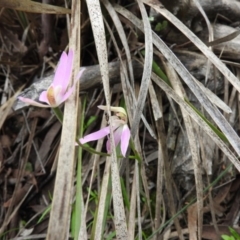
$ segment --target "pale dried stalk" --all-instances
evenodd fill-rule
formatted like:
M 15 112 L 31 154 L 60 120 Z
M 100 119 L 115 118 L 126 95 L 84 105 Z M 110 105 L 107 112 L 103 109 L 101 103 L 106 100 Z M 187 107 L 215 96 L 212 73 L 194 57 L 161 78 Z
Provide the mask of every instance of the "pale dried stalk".
M 108 63 L 106 42 L 105 33 L 102 14 L 100 5 L 99 0 L 88 0 L 86 1 L 95 41 L 102 79 L 107 108 L 107 114 L 111 117 L 110 106 L 110 97 L 109 78 Z M 118 166 L 117 157 L 115 149 L 115 145 L 113 137 L 112 118 L 110 118 L 110 142 L 112 151 L 111 156 L 107 158 L 107 161 L 111 161 L 112 190 L 113 200 L 114 216 L 114 220 L 116 231 L 117 238 L 123 240 L 128 239 L 127 227 L 124 207 L 122 194 L 121 189 L 120 179 Z
M 110 176 L 110 171 L 111 161 L 109 161 L 106 159 L 105 167 L 102 181 L 101 188 L 101 192 L 99 196 L 98 210 L 96 227 L 95 232 L 94 240 L 100 240 L 102 239 L 103 225 L 103 221 L 105 213 L 105 208 L 107 195 L 109 182 Z
M 143 73 L 140 90 L 137 101 L 137 105 L 135 111 L 134 110 L 133 122 L 131 130 L 131 132 L 134 139 L 138 130 L 142 112 L 144 107 L 148 91 L 148 88 L 151 76 L 152 69 L 153 53 L 152 35 L 151 32 L 152 32 L 151 27 L 146 10 L 141 0 L 137 0 L 140 10 L 142 17 L 143 24 L 144 28 L 145 44 L 145 60 Z
M 76 85 L 75 91 L 73 93 L 65 103 L 63 126 L 60 147 L 59 155 L 56 178 L 51 212 L 50 215 L 49 225 L 47 235 L 47 240 L 66 240 L 69 230 L 69 222 L 71 211 L 73 182 L 75 162 L 75 147 L 77 123 L 78 106 L 79 96 L 78 98 L 79 86 L 79 81 Z M 74 51 L 74 61 L 72 78 L 72 82 L 77 76 L 80 63 L 80 25 L 80 9 L 81 1 L 73 0 L 72 3 L 72 12 L 71 27 L 69 48 Z
M 111 4 L 108 0 L 101 0 L 101 1 L 104 5 L 112 19 L 117 32 L 118 32 L 119 36 L 124 47 L 125 52 L 127 60 L 129 72 L 131 83 L 133 87 L 134 85 L 134 78 L 132 62 L 131 55 L 128 42 L 124 29 L 120 20 L 119 17 Z
M 166 136 L 162 117 L 157 119 L 155 117 L 155 121 L 156 131 L 158 136 L 157 141 L 158 145 L 157 156 L 157 166 L 156 193 L 156 205 L 155 209 L 154 228 L 155 226 L 154 232 L 158 229 L 160 228 L 161 223 L 165 223 L 164 211 L 165 213 L 164 204 L 163 192 L 164 176 L 164 167 L 165 169 L 164 162 L 168 162 L 168 159 L 163 159 L 163 157 L 167 157 L 167 155 L 162 153 L 161 149 L 168 145 L 166 143 L 167 136 Z M 160 114 L 162 114 L 162 93 L 159 88 L 155 88 L 154 91 L 157 97 L 157 103 L 158 101 L 157 107 L 158 105 Z M 157 240 L 160 236 L 160 234 L 156 234 L 152 239 Z
M 100 240 L 102 239 L 103 227 L 104 222 L 105 211 L 107 211 L 106 206 L 107 195 L 108 191 L 110 176 L 111 171 L 110 166 L 111 166 L 111 162 L 105 159 L 105 167 L 103 177 L 101 181 L 101 189 L 98 206 L 97 215 L 96 225 L 95 229 L 94 240 Z M 92 169 L 92 173 L 90 183 L 89 192 L 87 202 L 88 203 L 90 195 L 90 192 L 92 188 L 93 179 L 95 174 L 95 170 L 100 161 L 100 156 L 95 154 L 94 159 L 94 165 Z M 101 151 L 103 143 L 103 139 L 100 139 L 97 144 L 96 149 L 96 151 Z M 102 121 L 101 128 L 106 126 L 106 120 L 103 116 Z M 86 208 L 85 217 L 87 216 L 87 210 Z

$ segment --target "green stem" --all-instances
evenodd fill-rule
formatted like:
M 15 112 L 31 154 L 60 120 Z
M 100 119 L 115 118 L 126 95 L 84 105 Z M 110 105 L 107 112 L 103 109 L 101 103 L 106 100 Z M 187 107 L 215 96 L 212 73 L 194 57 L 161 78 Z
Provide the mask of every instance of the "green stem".
M 63 114 L 60 108 L 58 107 L 54 107 L 56 108 L 52 108 L 53 111 L 57 118 L 60 122 L 61 123 L 63 123 Z

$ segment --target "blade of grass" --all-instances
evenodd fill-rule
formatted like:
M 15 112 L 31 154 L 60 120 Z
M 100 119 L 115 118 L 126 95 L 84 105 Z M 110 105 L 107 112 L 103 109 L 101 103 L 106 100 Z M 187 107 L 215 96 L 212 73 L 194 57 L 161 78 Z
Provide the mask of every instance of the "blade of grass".
M 126 55 L 128 64 L 129 71 L 131 83 L 132 86 L 134 86 L 134 79 L 132 62 L 131 57 L 130 51 L 127 38 L 124 31 L 122 24 L 116 12 L 111 4 L 108 0 L 101 0 L 107 10 L 113 21 L 116 29 L 118 33 L 125 50 Z
M 191 153 L 191 158 L 193 163 L 196 188 L 197 196 L 197 205 L 198 227 L 198 236 L 202 236 L 201 235 L 202 229 L 202 221 L 203 215 L 202 211 L 203 207 L 203 187 L 202 176 L 201 161 L 198 148 L 196 136 L 196 132 L 194 129 L 194 123 L 183 107 L 181 107 L 180 106 L 183 117 L 184 123 L 185 126 Z M 166 67 L 166 69 L 168 76 L 171 80 L 171 81 L 173 88 L 179 96 L 183 99 L 186 94 L 178 76 L 177 75 L 175 71 L 169 63 L 164 63 Z M 201 239 L 200 237 L 198 238 Z
M 153 45 L 152 40 L 151 27 L 146 10 L 142 2 L 143 1 L 137 0 L 139 6 L 143 21 L 145 38 L 145 48 L 146 50 L 144 67 L 140 90 L 138 97 L 136 109 L 135 109 L 133 117 L 133 121 L 131 131 L 133 138 L 135 138 L 137 131 L 138 130 L 142 112 L 145 104 L 148 91 L 148 88 L 150 80 L 152 70 L 153 52 Z
M 106 41 L 102 13 L 100 5 L 99 0 L 86 0 L 87 5 L 88 9 L 96 47 L 100 68 L 101 73 L 103 82 L 103 87 L 106 101 L 107 111 L 108 116 L 111 116 L 110 107 L 110 95 L 109 78 L 108 63 Z M 124 239 L 122 240 L 128 239 L 126 220 L 122 195 L 120 182 L 119 171 L 118 167 L 117 158 L 113 136 L 113 127 L 112 118 L 110 118 L 110 141 L 112 152 L 111 157 L 107 157 L 107 161 L 111 161 L 112 190 L 113 200 L 113 204 L 115 221 L 116 233 L 118 239 Z
M 106 219 L 106 212 L 108 212 L 108 208 L 110 203 L 108 205 L 107 202 L 108 191 L 110 180 L 110 165 L 111 167 L 110 161 L 106 161 L 106 163 L 103 177 L 102 182 L 101 188 L 101 192 L 99 196 L 98 209 L 98 213 L 96 217 L 96 224 L 94 230 L 94 240 L 101 240 Z

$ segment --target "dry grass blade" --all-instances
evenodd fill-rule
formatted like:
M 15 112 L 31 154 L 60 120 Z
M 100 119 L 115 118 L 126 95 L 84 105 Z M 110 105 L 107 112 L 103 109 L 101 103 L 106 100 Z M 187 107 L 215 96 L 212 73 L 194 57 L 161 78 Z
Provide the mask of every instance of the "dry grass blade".
M 95 235 L 94 240 L 100 240 L 102 239 L 103 227 L 103 221 L 105 213 L 105 208 L 107 195 L 109 183 L 110 177 L 110 165 L 111 167 L 110 161 L 106 161 L 106 163 L 103 177 L 101 187 L 101 191 L 98 205 L 97 220 L 95 231 Z
M 239 156 L 240 154 L 240 140 L 238 136 L 231 126 L 216 107 L 212 105 L 206 95 L 196 83 L 192 80 L 192 76 L 186 69 L 180 61 L 166 45 L 155 33 L 151 33 L 153 34 L 153 42 L 156 47 L 161 51 L 164 56 L 171 64 L 188 86 L 195 95 L 200 103 L 201 102 L 203 106 L 227 138 L 230 143 Z M 119 6 L 115 6 L 115 9 L 131 21 L 143 32 L 142 22 L 132 14 Z M 236 79 L 236 78 L 226 67 L 214 54 L 214 59 L 216 58 L 218 64 L 217 66 L 221 65 L 226 69 L 225 73 L 228 72 L 228 77 Z M 149 1 L 143 1 L 145 2 L 157 10 L 161 12 L 158 2 L 155 6 L 147 2 Z M 207 48 L 207 53 L 212 56 L 213 54 Z M 183 25 L 177 18 L 179 24 Z M 199 39 L 197 41 L 204 45 Z M 196 35 L 193 39 L 197 39 Z M 239 85 L 239 81 L 238 81 L 237 85 Z M 222 69 L 219 71 L 223 72 Z
M 208 29 L 209 41 L 210 42 L 214 40 L 214 38 L 213 29 L 211 24 L 206 14 L 198 0 L 193 0 L 193 1 L 204 18 Z M 205 78 L 205 84 L 207 81 L 209 72 L 211 67 L 211 63 L 208 58 L 207 67 Z M 212 51 L 212 47 L 210 46 L 209 45 L 209 50 Z
M 128 64 L 130 76 L 130 78 L 132 86 L 134 86 L 134 79 L 132 62 L 131 57 L 129 46 L 127 41 L 127 37 L 126 36 L 122 25 L 116 12 L 113 7 L 108 0 L 101 0 L 108 11 L 114 23 L 115 27 L 118 32 L 120 38 L 124 47 Z
M 197 207 L 198 229 L 198 233 L 199 239 L 201 239 L 202 225 L 202 219 L 203 197 L 203 186 L 202 177 L 201 160 L 198 152 L 198 148 L 195 130 L 194 127 L 194 123 L 188 114 L 185 112 L 184 107 L 181 107 L 181 111 L 183 116 L 185 126 L 189 144 L 191 152 L 191 157 L 193 162 L 195 179 L 196 188 L 197 196 Z M 184 100 L 184 98 L 186 94 L 183 89 L 184 89 L 175 71 L 170 64 L 166 63 L 166 71 L 169 79 L 171 79 L 171 83 L 173 87 L 173 88 L 180 97 Z
M 81 214 L 81 224 L 78 237 L 78 240 L 87 239 L 87 234 L 88 236 L 87 232 L 86 219 L 84 214 Z M 81 206 L 80 206 L 83 211 L 85 207 L 86 209 L 86 206 L 84 206 L 83 198 L 81 198 L 82 202 L 81 200 Z
M 139 123 L 141 118 L 142 111 L 144 107 L 148 91 L 148 88 L 150 80 L 152 70 L 153 52 L 152 37 L 151 30 L 151 26 L 148 19 L 148 14 L 147 16 L 146 10 L 141 0 L 137 0 L 140 9 L 143 21 L 145 37 L 145 61 L 143 73 L 140 90 L 139 94 L 136 108 L 134 114 L 132 126 L 131 131 L 133 138 L 136 134 L 139 127 Z
M 70 14 L 71 12 L 71 10 L 66 8 L 55 6 L 49 4 L 45 4 L 32 1 L 28 0 L 20 0 L 22 1 L 16 0 L 1 0 L 0 3 L 0 7 L 8 8 L 26 12 L 38 13 L 55 14 Z
M 230 41 L 235 38 L 240 34 L 240 30 L 236 30 L 238 31 L 234 31 L 233 33 L 227 35 L 227 36 L 220 38 L 217 39 L 211 42 L 206 43 L 207 46 L 216 46 L 216 45 Z
M 162 110 L 161 110 L 158 102 L 156 93 L 152 83 L 152 81 L 150 81 L 149 86 L 149 94 L 151 102 L 152 112 L 153 110 L 154 120 L 156 121 L 162 117 Z
M 136 213 L 136 206 L 137 194 L 136 181 L 139 181 L 136 176 L 137 176 L 137 171 L 139 171 L 137 167 L 137 160 L 135 163 L 135 168 L 132 185 L 131 192 L 130 208 L 131 210 L 129 214 L 128 223 L 128 228 L 129 240 L 134 240 L 135 238 L 135 229 L 136 223 L 135 225 Z M 139 235 L 141 235 L 141 233 L 139 230 Z M 141 226 L 140 224 L 139 226 Z M 140 219 L 140 216 L 139 217 Z
M 99 195 L 100 196 L 99 198 L 96 225 L 95 230 L 95 234 L 94 239 L 97 240 L 101 240 L 104 226 L 103 227 L 105 213 L 106 209 L 106 202 L 109 184 L 110 176 L 111 169 L 110 168 L 111 164 L 110 161 L 106 161 L 103 177 L 101 183 L 101 191 Z M 100 156 L 98 155 L 94 155 L 93 158 L 93 165 L 90 183 L 89 190 L 88 199 L 87 197 L 85 212 L 85 222 L 89 205 L 90 192 L 92 191 L 92 186 L 94 182 L 96 173 L 96 170 L 100 161 Z M 95 149 L 100 152 L 102 148 L 103 143 L 103 139 L 102 139 L 100 140 L 99 140 Z M 102 120 L 101 128 L 105 126 L 106 126 L 106 120 L 104 116 Z
M 164 201 L 163 196 L 163 192 L 164 168 L 164 162 L 168 162 L 169 159 L 167 158 L 168 156 L 164 153 L 162 149 L 167 146 L 166 141 L 167 138 L 164 133 L 165 128 L 164 130 L 163 118 L 161 118 L 157 121 L 156 122 L 156 126 L 158 134 L 158 153 L 157 172 L 156 191 L 156 201 L 155 220 L 155 230 L 159 229 L 159 228 L 161 224 L 161 219 L 160 217 L 164 211 L 163 208 Z M 158 235 L 156 235 L 155 239 L 157 239 Z M 162 223 L 165 219 L 163 218 Z
M 213 41 L 214 37 L 213 30 L 210 22 L 207 16 L 198 0 L 193 0 L 193 1 L 204 18 L 207 25 L 208 30 L 209 34 L 209 42 Z
M 88 9 L 94 36 L 97 52 L 103 83 L 108 115 L 111 116 L 110 107 L 110 100 L 109 77 L 108 66 L 107 51 L 105 33 L 102 14 L 100 4 L 98 0 L 88 0 L 86 1 Z M 128 239 L 126 220 L 121 189 L 119 173 L 116 151 L 115 150 L 115 145 L 113 137 L 112 119 L 110 117 L 110 139 L 111 149 L 114 149 L 111 154 L 111 157 L 107 157 L 107 161 L 111 161 L 112 192 L 113 196 L 114 217 L 116 230 L 116 234 L 118 239 Z
M 79 82 L 78 82 L 74 92 L 66 102 L 65 107 L 61 140 L 58 163 L 54 192 L 52 205 L 47 236 L 47 239 L 66 240 L 69 230 L 69 220 L 71 211 L 72 195 L 72 190 L 74 173 L 75 161 L 75 147 L 77 123 L 78 106 L 79 96 L 78 98 L 79 86 Z M 70 39 L 69 48 L 73 50 L 75 54 L 74 62 L 73 66 L 72 83 L 77 76 L 80 63 L 80 38 L 79 40 L 80 32 L 80 1 L 74 0 L 72 3 L 72 8 L 71 31 Z

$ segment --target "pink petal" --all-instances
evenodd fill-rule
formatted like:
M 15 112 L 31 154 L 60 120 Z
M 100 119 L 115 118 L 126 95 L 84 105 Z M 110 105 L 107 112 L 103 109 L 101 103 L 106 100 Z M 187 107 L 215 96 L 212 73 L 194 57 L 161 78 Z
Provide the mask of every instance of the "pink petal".
M 67 100 L 72 93 L 74 89 L 74 85 L 73 87 L 69 88 L 67 92 L 66 92 L 62 98 L 62 99 L 59 104 Z
M 64 94 L 61 100 L 60 102 L 59 100 L 59 104 L 67 100 L 72 93 L 75 87 L 77 82 L 80 78 L 85 69 L 84 67 L 78 74 L 77 77 L 74 82 L 73 86 L 68 89 Z
M 24 102 L 34 106 L 48 108 L 51 106 L 49 105 L 47 105 L 39 103 L 33 100 L 28 98 L 18 97 L 18 99 Z
M 49 104 L 47 97 L 47 91 L 43 91 L 40 95 L 39 97 L 39 101 L 43 102 L 47 102 L 45 103 Z
M 86 137 L 84 137 L 80 139 L 79 140 L 81 144 L 84 144 L 88 142 L 98 140 L 106 136 L 110 133 L 110 129 L 109 126 L 104 128 L 103 128 L 98 131 L 85 136 Z
M 65 81 L 68 79 L 65 79 L 65 74 L 67 66 L 68 60 L 68 56 L 66 52 L 63 52 L 61 56 L 56 70 L 52 84 L 51 84 L 53 87 L 57 85 L 61 85 L 62 86 L 64 82 Z
M 70 79 L 72 72 L 73 64 L 74 54 L 72 50 L 69 50 L 68 55 L 67 63 L 65 71 L 64 76 L 61 77 L 63 77 L 62 86 L 62 93 L 66 93 L 64 92 L 66 91 L 70 81 Z
M 53 107 L 58 106 L 64 101 L 65 101 L 64 98 L 65 91 L 64 94 L 63 94 L 62 90 L 62 86 L 58 85 L 59 86 L 55 86 L 54 88 L 54 92 L 55 106 Z M 48 96 L 48 93 L 47 94 Z M 50 95 L 51 97 L 51 94 Z
M 121 139 L 122 132 L 123 128 L 123 125 L 120 126 L 114 131 L 113 136 L 114 134 L 114 139 L 115 147 L 118 145 Z M 108 139 L 106 145 L 107 151 L 110 152 L 111 152 L 110 139 Z
M 126 123 L 123 127 L 121 138 L 121 151 L 123 156 L 125 157 L 129 144 L 130 136 L 131 136 L 130 131 L 127 124 Z
M 122 130 L 123 132 L 123 126 L 120 126 L 119 128 L 114 131 L 114 138 L 115 146 L 117 146 L 121 140 Z
M 55 87 L 56 86 L 61 86 L 62 88 L 62 94 L 64 94 L 69 84 L 72 71 L 73 63 L 73 58 L 74 54 L 72 50 L 69 50 L 68 56 L 66 52 L 63 52 L 60 58 L 59 63 L 56 70 L 53 82 L 52 82 L 51 86 Z

